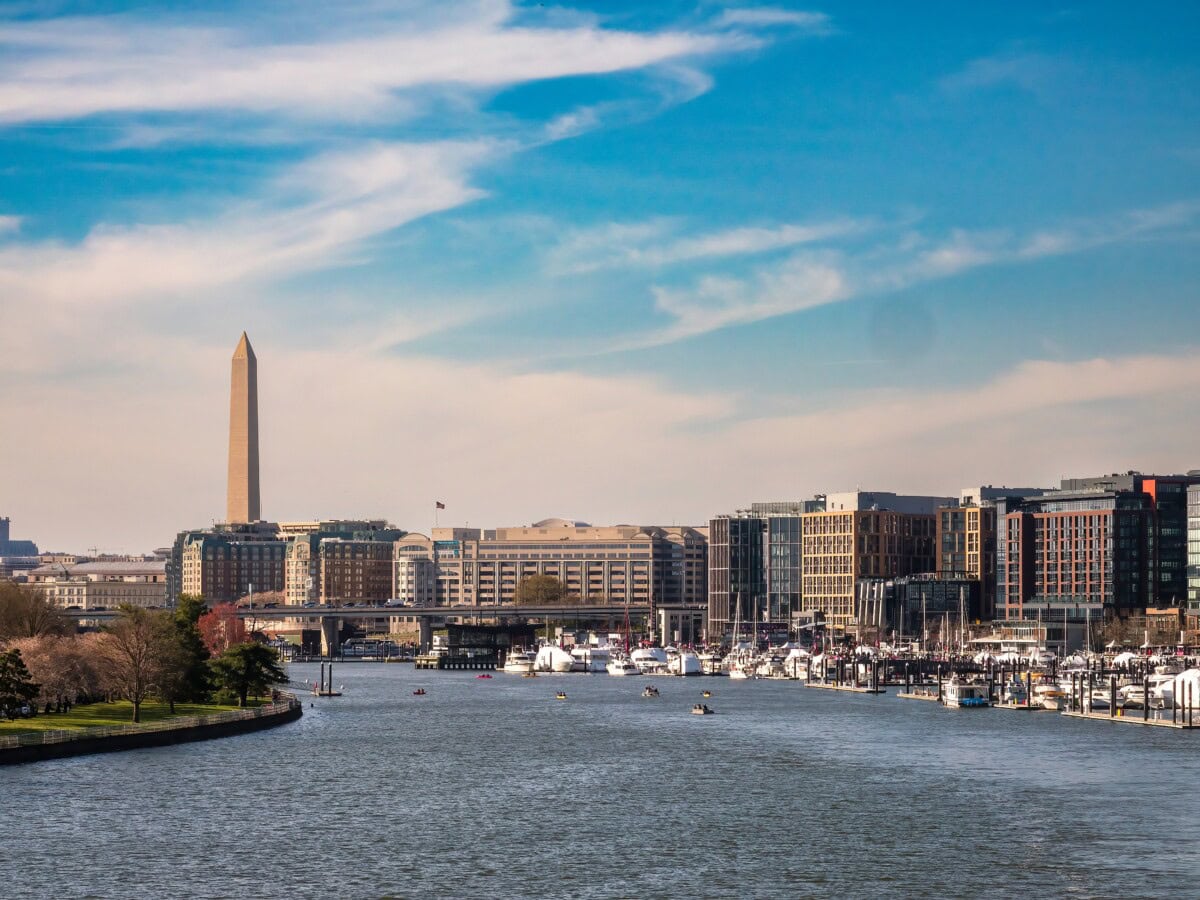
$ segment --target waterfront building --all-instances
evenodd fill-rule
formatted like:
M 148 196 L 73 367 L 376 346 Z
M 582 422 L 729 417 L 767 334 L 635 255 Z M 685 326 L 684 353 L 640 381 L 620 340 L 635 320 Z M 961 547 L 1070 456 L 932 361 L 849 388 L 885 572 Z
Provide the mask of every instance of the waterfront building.
M 49 603 L 62 608 L 75 607 L 82 609 L 113 609 L 126 605 L 149 608 L 168 606 L 166 561 L 134 559 L 117 561 L 91 561 L 72 564 L 58 563 L 44 564 L 28 572 L 28 581 L 38 589 Z
M 561 519 L 545 519 L 530 526 L 487 529 L 446 527 L 434 529 L 431 537 L 409 533 L 396 543 L 395 597 L 427 602 L 431 594 L 436 605 L 452 606 L 512 603 L 520 580 L 537 575 L 549 575 L 560 579 L 569 595 L 585 602 L 615 604 L 648 604 L 657 608 L 703 610 L 707 591 L 707 529 L 682 526 L 597 526 Z
M 749 508 L 713 518 L 709 524 L 708 626 L 710 636 L 722 638 L 731 633 L 736 621 L 740 632 L 747 633 L 752 622 L 759 622 L 769 631 L 795 627 L 795 620 L 801 609 L 802 571 L 801 516 L 823 507 L 823 499 L 803 501 L 754 502 Z
M 257 400 L 257 359 L 244 331 L 232 357 L 231 379 L 227 498 L 227 521 L 231 523 L 246 523 L 259 521 L 261 517 L 259 481 L 258 405 Z
M 980 600 L 977 618 L 992 619 L 995 615 L 996 573 L 996 500 L 1036 496 L 1043 494 L 1046 489 L 994 487 L 987 485 L 962 489 L 957 505 L 940 508 L 937 513 L 937 573 L 943 577 L 970 577 L 980 582 Z
M 1086 622 L 1144 614 L 1147 609 L 1181 608 L 1188 596 L 1188 488 L 1200 482 L 1200 474 L 1160 476 L 1130 472 L 1097 478 L 1063 479 L 1060 489 L 1038 497 L 997 500 L 997 603 L 1005 619 L 1037 619 L 1045 624 L 1048 641 L 1063 646 L 1076 642 L 1072 634 L 1081 634 Z
M 864 578 L 888 578 L 934 571 L 936 563 L 935 541 L 937 509 L 954 503 L 954 498 L 906 495 L 883 492 L 855 491 L 825 495 L 825 510 L 802 515 L 802 577 L 801 608 L 803 612 L 823 612 L 829 627 L 844 628 L 857 623 L 858 592 L 857 581 Z
M 1187 498 L 1188 510 L 1188 566 L 1187 571 L 1188 593 L 1187 607 L 1189 616 L 1193 618 L 1200 617 L 1200 483 L 1188 486 Z M 1193 471 L 1189 475 L 1200 474 Z

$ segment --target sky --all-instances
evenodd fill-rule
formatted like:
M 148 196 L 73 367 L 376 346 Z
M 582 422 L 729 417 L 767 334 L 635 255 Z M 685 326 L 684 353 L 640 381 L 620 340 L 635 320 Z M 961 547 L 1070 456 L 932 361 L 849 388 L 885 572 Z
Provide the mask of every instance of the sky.
M 380 517 L 412 531 L 448 524 L 495 528 L 558 516 L 602 524 L 698 524 L 751 503 L 855 488 L 948 496 L 971 484 L 1055 485 L 1061 477 L 1200 468 L 1200 253 L 1200 4 L 835 2 L 814 4 L 412 2 L 0 3 L 0 514 L 45 549 L 143 553 L 224 516 L 230 355 L 245 330 L 258 354 L 263 516 L 273 520 Z

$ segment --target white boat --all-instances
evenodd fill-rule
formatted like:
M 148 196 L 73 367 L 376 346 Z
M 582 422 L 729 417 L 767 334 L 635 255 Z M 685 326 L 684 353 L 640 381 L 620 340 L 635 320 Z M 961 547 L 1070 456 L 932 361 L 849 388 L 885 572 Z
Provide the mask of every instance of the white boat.
M 608 648 L 585 645 L 576 645 L 570 652 L 573 661 L 571 671 L 590 673 L 603 673 L 607 671 L 606 667 L 610 659 L 610 654 Z
M 642 674 L 638 668 L 630 659 L 623 657 L 613 657 L 607 664 L 606 668 L 607 674 L 615 676 L 636 676 Z
M 943 686 L 942 699 L 943 705 L 949 708 L 973 708 L 990 706 L 987 685 L 969 682 L 960 682 L 955 675 Z
M 637 668 L 641 674 L 661 674 L 667 671 L 668 657 L 664 648 L 652 647 L 650 648 L 639 648 L 632 651 L 630 655 L 630 660 Z
M 572 671 L 574 660 L 570 653 L 555 645 L 543 645 L 538 650 L 535 658 L 534 671 L 542 672 L 566 673 Z
M 703 669 L 699 657 L 691 651 L 683 650 L 668 655 L 668 661 L 667 670 L 670 674 L 678 676 L 689 676 L 703 674 Z
M 1140 683 L 1129 683 L 1118 688 L 1117 695 L 1117 704 L 1120 709 L 1143 709 L 1146 704 L 1146 696 L 1144 685 Z
M 1032 705 L 1046 710 L 1059 711 L 1065 709 L 1068 693 L 1063 690 L 1053 681 L 1034 684 L 1033 691 Z
M 1088 695 L 1086 702 L 1089 710 L 1097 711 L 1102 710 L 1108 711 L 1111 707 L 1111 701 L 1110 690 L 1106 688 L 1093 688 Z
M 520 650 L 513 650 L 507 655 L 502 671 L 508 674 L 518 674 L 522 675 L 534 672 L 536 657 L 532 652 Z

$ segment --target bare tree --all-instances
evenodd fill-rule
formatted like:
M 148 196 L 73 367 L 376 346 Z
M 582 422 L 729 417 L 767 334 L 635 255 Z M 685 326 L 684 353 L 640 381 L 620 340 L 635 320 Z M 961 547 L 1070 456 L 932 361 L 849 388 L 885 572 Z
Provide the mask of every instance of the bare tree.
M 116 693 L 133 703 L 132 723 L 140 722 L 141 705 L 155 690 L 161 680 L 163 667 L 175 638 L 168 613 L 128 606 L 122 609 L 122 616 L 106 628 L 101 645 L 100 661 L 105 682 Z
M 0 641 L 4 641 L 50 634 L 64 634 L 71 630 L 68 622 L 58 609 L 48 603 L 40 590 L 35 587 L 0 581 Z

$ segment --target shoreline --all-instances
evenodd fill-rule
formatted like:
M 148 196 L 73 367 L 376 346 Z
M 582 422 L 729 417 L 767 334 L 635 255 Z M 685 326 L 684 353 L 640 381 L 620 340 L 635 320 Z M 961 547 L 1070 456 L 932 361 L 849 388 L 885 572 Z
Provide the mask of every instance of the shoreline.
M 31 740 L 28 734 L 6 741 L 0 738 L 0 766 L 21 764 L 79 756 L 188 743 L 238 735 L 280 726 L 298 720 L 303 714 L 303 703 L 292 695 L 285 695 L 281 701 L 251 710 L 236 710 L 195 717 L 183 717 L 147 726 L 121 726 L 90 730 L 104 732 L 99 734 L 80 729 L 78 738 L 71 732 L 43 732 L 39 741 Z

